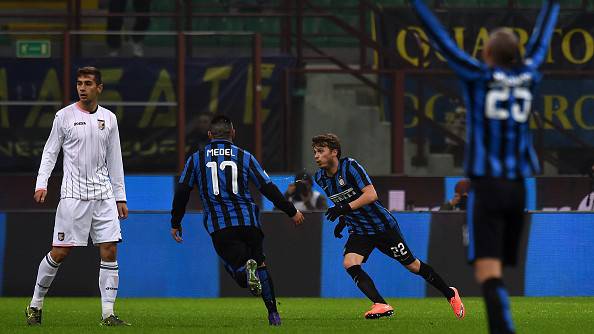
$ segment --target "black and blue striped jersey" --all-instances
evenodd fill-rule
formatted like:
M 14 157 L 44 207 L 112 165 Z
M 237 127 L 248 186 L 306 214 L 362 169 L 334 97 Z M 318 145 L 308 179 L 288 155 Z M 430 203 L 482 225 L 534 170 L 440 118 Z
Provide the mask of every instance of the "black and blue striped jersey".
M 188 158 L 178 182 L 190 189 L 197 186 L 204 210 L 203 223 L 209 234 L 226 227 L 237 226 L 252 226 L 260 228 L 259 209 L 253 199 L 248 187 L 250 180 L 260 190 L 264 185 L 272 183 L 270 178 L 253 155 L 226 140 L 213 140 L 202 149 L 197 151 Z
M 362 166 L 355 160 L 351 158 L 341 158 L 339 162 L 338 170 L 336 174 L 332 176 L 327 175 L 327 172 L 323 168 L 317 171 L 314 178 L 316 183 L 324 190 L 328 197 L 335 204 L 352 202 L 361 196 L 363 188 L 372 184 L 370 177 Z M 370 204 L 366 205 L 343 216 L 349 227 L 349 233 L 364 235 L 380 233 L 390 228 L 398 228 L 397 221 L 385 207 L 378 200 Z
M 462 51 L 423 2 L 419 0 L 411 0 L 414 8 L 432 41 L 462 82 L 463 94 L 467 109 L 467 143 L 465 159 L 465 173 L 471 177 L 490 177 L 512 179 L 524 178 L 539 172 L 539 163 L 534 147 L 529 122 L 535 87 L 542 77 L 538 69 L 545 59 L 549 44 L 559 14 L 559 4 L 555 1 L 548 0 L 543 7 L 537 20 L 536 26 L 527 45 L 523 62 L 514 68 L 490 67 Z

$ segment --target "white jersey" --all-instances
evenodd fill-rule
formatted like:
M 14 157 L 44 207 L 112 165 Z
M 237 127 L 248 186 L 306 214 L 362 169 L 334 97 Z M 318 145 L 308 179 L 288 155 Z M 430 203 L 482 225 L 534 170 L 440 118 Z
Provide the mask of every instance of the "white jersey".
M 113 198 L 117 201 L 126 201 L 123 167 L 118 126 L 116 116 L 108 109 L 98 106 L 96 112 L 90 113 L 81 109 L 74 103 L 60 110 L 56 114 L 50 134 L 44 148 L 35 189 L 47 189 L 48 180 L 55 165 L 60 149 L 63 149 L 63 177 L 61 189 L 61 198 L 72 198 L 82 200 L 99 200 Z

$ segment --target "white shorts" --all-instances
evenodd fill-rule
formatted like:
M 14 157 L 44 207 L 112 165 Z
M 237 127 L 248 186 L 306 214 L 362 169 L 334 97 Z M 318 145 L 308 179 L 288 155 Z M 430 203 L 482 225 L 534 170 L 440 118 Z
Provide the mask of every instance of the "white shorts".
M 91 237 L 93 244 L 109 242 L 120 242 L 122 238 L 116 203 L 115 199 L 99 200 L 83 200 L 68 198 L 60 199 L 57 209 L 53 237 L 53 246 L 69 247 L 76 246 L 87 246 L 89 236 Z

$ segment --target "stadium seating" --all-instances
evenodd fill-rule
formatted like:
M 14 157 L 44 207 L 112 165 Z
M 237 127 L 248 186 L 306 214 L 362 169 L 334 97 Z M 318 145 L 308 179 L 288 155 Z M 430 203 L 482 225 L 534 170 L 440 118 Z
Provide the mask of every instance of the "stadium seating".
M 201 17 L 192 19 L 192 29 L 206 31 L 253 31 L 265 33 L 264 40 L 265 47 L 279 47 L 279 38 L 274 35 L 280 33 L 281 19 L 277 17 L 255 17 L 251 18 L 213 17 L 207 18 Z M 334 47 L 355 47 L 359 44 L 354 37 L 346 35 L 344 31 L 329 19 L 320 17 L 305 17 L 304 22 L 304 33 L 307 40 L 319 46 Z M 194 12 L 207 13 L 219 13 L 238 12 L 255 10 L 249 5 L 258 1 L 214 0 L 191 0 Z M 355 27 L 359 25 L 358 0 L 315 0 L 310 2 L 335 14 L 341 19 Z M 40 6 L 49 13 L 63 13 L 67 5 L 67 0 L 27 0 L 23 1 L 0 1 L 0 9 L 7 10 L 25 9 L 25 11 L 39 10 Z M 5 30 L 13 31 L 34 30 L 62 30 L 65 23 L 54 20 L 14 20 L 4 19 L 1 23 Z M 438 2 L 440 7 L 463 8 L 503 8 L 509 6 L 510 0 L 426 0 L 433 3 Z M 175 30 L 175 18 L 152 18 L 149 31 L 158 31 Z M 174 12 L 176 8 L 175 1 L 155 0 L 151 2 L 151 10 L 155 12 Z M 99 6 L 106 3 L 98 0 L 81 0 L 82 11 L 106 12 L 106 9 Z M 103 30 L 107 27 L 104 19 L 89 19 L 82 23 L 82 30 Z M 514 8 L 538 8 L 543 0 L 512 0 Z M 212 46 L 233 44 L 232 37 L 199 41 L 194 41 L 199 45 Z M 385 7 L 407 7 L 407 0 L 378 0 L 377 5 Z M 147 45 L 162 46 L 173 45 L 170 39 L 149 36 L 146 40 Z M 566 0 L 562 2 L 565 8 L 581 8 L 583 0 Z M 280 6 L 282 0 L 259 1 L 266 7 Z M 588 1 L 587 10 L 594 10 L 594 1 Z M 10 43 L 9 38 L 1 37 L 0 43 L 5 44 Z M 132 1 L 128 1 L 128 11 L 132 11 Z M 293 33 L 296 25 L 293 21 Z

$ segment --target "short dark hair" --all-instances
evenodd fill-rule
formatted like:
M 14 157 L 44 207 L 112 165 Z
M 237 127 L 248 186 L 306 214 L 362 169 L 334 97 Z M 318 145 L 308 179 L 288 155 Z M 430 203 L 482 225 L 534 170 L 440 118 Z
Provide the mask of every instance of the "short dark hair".
M 86 66 L 77 69 L 77 78 L 81 76 L 90 75 L 94 75 L 94 80 L 97 85 L 102 84 L 101 72 L 98 68 L 90 66 Z
M 488 43 L 492 59 L 497 66 L 510 67 L 520 62 L 521 59 L 519 45 L 519 39 L 511 29 L 507 28 L 498 28 L 490 34 Z
M 312 137 L 312 148 L 319 147 L 327 147 L 331 150 L 337 150 L 337 157 L 340 158 L 341 154 L 341 148 L 340 141 L 337 135 L 330 133 L 319 135 Z
M 232 132 L 234 128 L 232 122 L 230 118 L 224 115 L 220 115 L 214 117 L 211 121 L 209 130 L 213 138 L 218 139 L 228 139 L 232 137 Z

